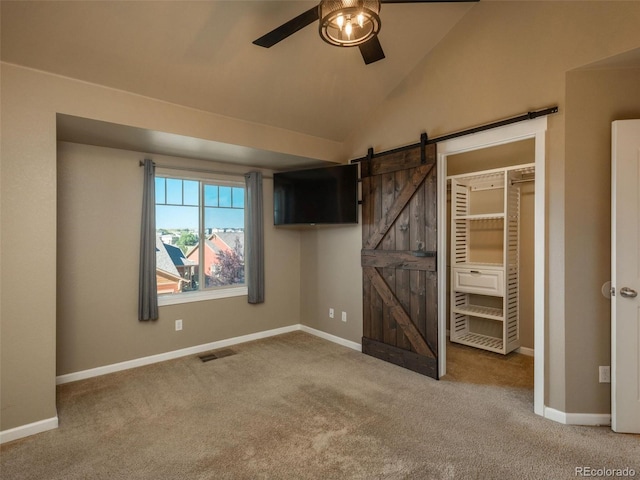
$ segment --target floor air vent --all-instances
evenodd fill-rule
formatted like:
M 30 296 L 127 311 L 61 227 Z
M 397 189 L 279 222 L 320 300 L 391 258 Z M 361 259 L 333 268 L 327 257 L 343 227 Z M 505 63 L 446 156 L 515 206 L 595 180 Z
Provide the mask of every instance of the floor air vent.
M 230 356 L 235 354 L 236 352 L 230 349 L 217 350 L 219 351 L 211 352 L 207 353 L 200 356 L 199 357 L 202 362 L 206 362 L 217 359 Z

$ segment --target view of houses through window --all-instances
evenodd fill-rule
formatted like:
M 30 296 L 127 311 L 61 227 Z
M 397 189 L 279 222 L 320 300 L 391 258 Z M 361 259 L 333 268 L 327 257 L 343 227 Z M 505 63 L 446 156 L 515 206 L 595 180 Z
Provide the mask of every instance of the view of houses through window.
M 244 185 L 156 176 L 156 273 L 158 294 L 171 294 L 244 284 Z

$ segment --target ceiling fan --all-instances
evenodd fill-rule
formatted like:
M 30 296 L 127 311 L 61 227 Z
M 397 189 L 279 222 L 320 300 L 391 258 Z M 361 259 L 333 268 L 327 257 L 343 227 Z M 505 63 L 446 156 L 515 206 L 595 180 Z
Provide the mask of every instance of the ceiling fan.
M 384 59 L 385 55 L 377 36 L 380 30 L 381 24 L 379 13 L 383 3 L 432 3 L 455 2 L 476 2 L 480 0 L 321 0 L 319 4 L 285 23 L 252 42 L 256 45 L 269 48 L 314 22 L 319 20 L 319 32 L 322 39 L 331 45 L 343 47 L 358 47 L 366 65 Z

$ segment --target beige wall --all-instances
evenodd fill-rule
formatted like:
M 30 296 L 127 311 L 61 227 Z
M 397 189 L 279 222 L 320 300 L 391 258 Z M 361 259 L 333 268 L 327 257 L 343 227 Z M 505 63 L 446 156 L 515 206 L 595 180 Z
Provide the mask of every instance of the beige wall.
M 2 325 L 0 375 L 1 431 L 55 417 L 56 337 L 56 216 L 57 176 L 56 113 L 60 113 L 256 148 L 331 161 L 341 158 L 339 143 L 228 118 L 127 93 L 7 64 L 2 64 L 1 93 L 2 130 L 1 135 L 1 152 L 2 160 L 0 205 L 2 221 L 0 263 L 2 267 L 0 310 Z M 134 338 L 155 338 L 150 346 L 138 345 L 134 351 L 134 340 L 119 339 L 112 352 L 103 352 L 101 358 L 130 358 L 145 352 L 157 352 L 191 344 L 200 344 L 215 338 L 230 337 L 279 325 L 297 323 L 299 319 L 279 318 L 282 313 L 296 311 L 298 273 L 294 278 L 287 278 L 284 285 L 268 286 L 266 294 L 271 295 L 285 288 L 290 289 L 293 306 L 266 306 L 259 310 L 267 316 L 260 323 L 248 319 L 246 312 L 238 314 L 244 317 L 238 324 L 215 327 L 198 308 L 190 306 L 184 313 L 185 323 L 192 326 L 181 339 L 170 335 L 166 322 L 134 327 Z M 87 356 L 85 347 L 78 347 L 77 358 L 62 357 L 64 370 L 76 365 L 95 365 Z M 235 311 L 240 298 L 222 301 L 224 315 Z M 167 307 L 162 310 L 168 319 L 178 315 L 178 307 Z M 294 249 L 291 271 L 296 271 L 298 249 Z M 121 276 L 110 273 L 109 280 L 117 281 Z M 273 261 L 289 251 L 274 253 Z M 64 334 L 67 342 L 74 333 Z M 278 268 L 271 265 L 271 275 Z M 76 322 L 86 315 L 75 316 Z
M 301 320 L 303 324 L 357 343 L 361 343 L 362 333 L 362 278 L 360 265 L 361 226 L 311 227 L 301 231 Z M 329 308 L 335 308 L 335 318 L 329 318 Z M 342 322 L 341 315 L 343 311 L 347 313 L 347 322 Z
M 10 65 L 3 64 L 0 93 L 2 118 L 1 147 L 0 214 L 2 221 L 0 262 L 2 266 L 0 312 L 2 324 L 0 385 L 2 414 L 0 431 L 55 417 L 56 299 L 56 203 L 57 191 L 55 113 L 61 113 L 257 148 L 334 161 L 363 156 L 370 145 L 378 151 L 416 142 L 424 129 L 431 137 L 557 103 L 561 112 L 549 118 L 547 145 L 548 258 L 547 367 L 546 404 L 561 411 L 602 412 L 608 409 L 600 395 L 577 400 L 586 390 L 574 388 L 574 378 L 587 379 L 590 392 L 599 386 L 591 365 L 601 361 L 591 353 L 595 344 L 599 356 L 606 339 L 589 336 L 585 344 L 579 331 L 597 330 L 604 320 L 598 315 L 597 294 L 590 291 L 579 308 L 570 294 L 565 306 L 565 286 L 570 293 L 577 273 L 569 269 L 577 259 L 567 252 L 576 246 L 577 234 L 591 219 L 578 215 L 584 210 L 569 198 L 577 159 L 575 141 L 565 141 L 565 119 L 570 109 L 565 97 L 566 73 L 580 66 L 640 47 L 640 2 L 479 2 L 398 87 L 388 99 L 374 99 L 380 103 L 368 122 L 359 125 L 345 146 L 314 137 L 235 120 L 176 105 Z M 360 233 L 357 228 L 327 229 L 301 233 L 301 310 L 306 324 L 359 341 L 358 319 L 361 294 L 361 272 L 356 259 L 345 260 L 346 252 L 359 252 Z M 326 307 L 353 311 L 346 326 L 328 322 Z M 602 201 L 608 178 L 591 178 Z M 610 138 L 603 131 L 592 138 L 602 150 Z M 607 251 L 596 242 L 585 249 L 601 258 Z M 316 248 L 329 253 L 316 258 L 304 257 Z M 575 218 L 576 223 L 565 229 L 565 220 Z M 601 280 L 593 277 L 591 288 Z
M 569 112 L 565 99 L 566 73 L 578 67 L 636 48 L 640 48 L 640 2 L 479 2 L 379 107 L 351 136 L 346 145 L 349 158 L 364 157 L 369 146 L 379 151 L 417 142 L 421 131 L 427 131 L 431 139 L 444 134 L 547 106 L 558 105 L 561 113 L 549 117 L 546 160 L 547 244 L 546 379 L 544 404 L 561 411 L 591 413 L 607 411 L 608 405 L 601 395 L 584 396 L 584 388 L 576 389 L 573 377 L 580 371 L 580 379 L 589 383 L 588 392 L 599 389 L 597 371 L 593 367 L 604 353 L 608 339 L 591 337 L 588 345 L 573 341 L 606 322 L 597 312 L 601 311 L 599 293 L 589 290 L 579 309 L 571 299 L 565 306 L 565 287 L 571 291 L 576 275 L 571 269 L 574 256 L 570 255 L 565 266 L 565 254 L 577 245 L 576 231 L 572 228 L 565 230 L 565 220 L 572 219 L 582 225 L 590 222 L 580 206 L 570 200 L 564 181 L 573 185 L 575 178 L 565 174 L 565 153 L 572 155 L 573 143 L 565 144 L 565 117 Z M 342 298 L 360 297 L 360 268 L 342 274 L 350 278 L 350 288 L 341 292 Z M 601 258 L 608 256 L 607 247 L 596 242 L 587 249 Z M 320 232 L 313 241 L 320 244 L 334 242 L 334 232 Z M 316 283 L 331 282 L 333 268 L 324 265 L 324 274 L 317 275 Z M 609 135 L 601 133 L 591 140 L 608 149 Z M 330 328 L 328 319 L 321 313 L 314 323 L 321 329 Z M 608 185 L 606 175 L 593 181 Z M 332 299 L 319 297 L 316 302 L 323 305 Z M 574 361 L 580 356 L 589 360 L 583 363 Z M 606 195 L 600 186 L 599 195 Z
M 290 287 L 297 284 L 300 270 L 299 255 L 299 234 L 296 230 L 274 229 L 273 224 L 272 180 L 264 178 L 264 201 L 266 302 L 259 305 L 249 305 L 245 296 L 160 307 L 160 319 L 156 322 L 137 322 L 139 237 L 140 231 L 142 170 L 138 160 L 149 156 L 141 153 L 60 142 L 58 148 L 57 290 L 57 374 L 61 375 L 242 335 L 299 323 L 300 300 L 298 290 Z M 175 165 L 214 169 L 242 175 L 248 168 L 151 155 L 160 165 Z M 183 330 L 176 333 L 173 322 L 179 318 L 183 320 Z
M 565 319 L 567 335 L 566 354 L 566 390 L 573 393 L 567 396 L 567 412 L 597 411 L 610 412 L 610 385 L 597 383 L 598 365 L 610 365 L 611 349 L 610 301 L 601 294 L 601 285 L 610 280 L 611 164 L 611 121 L 616 120 L 640 118 L 640 67 L 606 70 L 581 70 L 569 72 L 567 76 L 566 115 L 565 203 L 567 211 L 565 222 L 565 236 L 567 240 L 565 262 L 567 274 L 565 308 Z

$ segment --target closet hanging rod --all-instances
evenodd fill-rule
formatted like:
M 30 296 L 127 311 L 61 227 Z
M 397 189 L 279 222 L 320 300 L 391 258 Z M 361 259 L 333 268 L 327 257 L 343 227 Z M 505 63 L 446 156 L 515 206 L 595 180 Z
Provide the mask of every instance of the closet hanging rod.
M 239 177 L 244 177 L 244 174 L 240 173 L 236 173 L 221 171 L 199 168 L 184 167 L 161 164 L 153 163 L 158 168 L 163 168 L 173 170 L 187 171 L 191 172 L 200 173 L 208 173 L 210 174 L 221 175 Z M 263 179 L 271 179 L 274 177 L 270 176 L 263 175 Z M 140 160 L 139 165 L 144 167 L 144 162 Z
M 528 179 L 524 179 L 512 180 L 510 181 L 511 185 L 522 183 L 533 182 L 535 182 L 535 178 L 530 178 Z M 448 180 L 447 185 L 447 191 L 451 191 L 451 184 Z
M 533 178 L 528 179 L 512 180 L 511 181 L 511 185 L 522 183 L 530 182 L 534 182 L 536 180 Z

